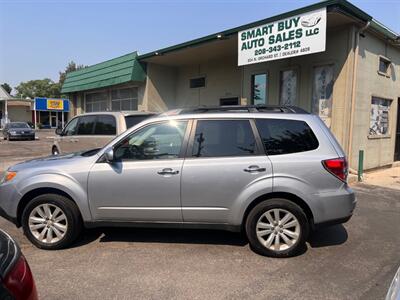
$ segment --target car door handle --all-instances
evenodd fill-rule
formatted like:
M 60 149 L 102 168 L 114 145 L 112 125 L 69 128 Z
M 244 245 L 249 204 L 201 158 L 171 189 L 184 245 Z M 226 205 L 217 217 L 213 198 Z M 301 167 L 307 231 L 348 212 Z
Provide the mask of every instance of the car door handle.
M 251 173 L 265 172 L 266 170 L 266 168 L 262 168 L 256 165 L 252 165 L 247 168 L 243 170 L 246 172 Z
M 175 175 L 179 174 L 179 171 L 178 170 L 174 170 L 170 168 L 166 168 L 162 169 L 163 170 L 156 172 L 160 175 Z

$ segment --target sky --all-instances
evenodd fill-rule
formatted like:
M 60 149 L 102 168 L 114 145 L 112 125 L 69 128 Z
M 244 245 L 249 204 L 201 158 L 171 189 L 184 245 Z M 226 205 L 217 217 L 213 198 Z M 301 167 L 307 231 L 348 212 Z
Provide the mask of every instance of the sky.
M 13 88 L 23 81 L 47 78 L 58 81 L 58 72 L 64 69 L 70 60 L 79 64 L 90 65 L 135 51 L 141 54 L 269 17 L 317 2 L 305 0 L 201 0 L 173 0 L 169 1 L 155 0 L 144 1 L 134 0 L 57 0 L 44 0 L 40 1 L 30 0 L 0 0 L 0 83 L 8 82 Z M 353 0 L 351 2 L 397 33 L 400 33 L 400 0 Z

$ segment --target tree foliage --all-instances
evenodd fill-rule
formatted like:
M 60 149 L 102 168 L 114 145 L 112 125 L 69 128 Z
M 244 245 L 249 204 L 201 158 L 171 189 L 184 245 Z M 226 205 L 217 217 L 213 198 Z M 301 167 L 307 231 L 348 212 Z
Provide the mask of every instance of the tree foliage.
M 84 65 L 77 65 L 74 61 L 70 61 L 64 71 L 60 72 L 59 73 L 59 83 L 61 88 L 65 80 L 67 73 L 75 71 L 81 69 L 85 67 Z
M 66 67 L 64 71 L 59 72 L 59 82 L 55 82 L 48 78 L 43 79 L 39 80 L 32 80 L 25 82 L 21 82 L 15 89 L 17 93 L 16 95 L 17 97 L 26 98 L 28 97 L 32 99 L 36 97 L 57 98 L 61 97 L 61 88 L 65 80 L 67 73 L 81 69 L 85 67 L 84 65 L 77 65 L 74 61 L 70 61 Z
M 4 83 L 0 85 L 4 88 L 3 89 L 8 93 L 11 94 L 12 88 L 8 83 Z
M 46 78 L 41 80 L 32 80 L 25 82 L 21 82 L 15 89 L 17 93 L 16 95 L 17 97 L 26 98 L 28 97 L 32 99 L 36 97 L 42 97 L 55 98 L 60 97 L 60 87 L 59 83 L 54 83 L 50 78 Z

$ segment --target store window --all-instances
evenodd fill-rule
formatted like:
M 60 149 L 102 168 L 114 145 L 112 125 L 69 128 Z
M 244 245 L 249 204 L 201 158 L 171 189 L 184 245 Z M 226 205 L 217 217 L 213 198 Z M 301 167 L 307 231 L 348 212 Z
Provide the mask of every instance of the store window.
M 389 109 L 390 111 L 391 100 L 376 97 L 372 97 L 371 103 L 371 107 L 370 124 L 369 134 L 375 136 L 385 135 L 389 134 Z
M 87 93 L 85 96 L 85 112 L 93 112 L 106 111 L 108 107 L 107 103 L 108 101 L 108 93 L 107 91 L 103 91 L 101 92 Z
M 111 92 L 111 96 L 112 110 L 115 111 L 124 111 L 137 110 L 138 106 L 138 91 L 136 87 L 130 87 L 132 88 L 127 88 L 113 89 Z
M 220 101 L 220 106 L 232 106 L 239 105 L 239 98 L 237 97 L 231 97 L 227 98 L 221 98 Z
M 251 95 L 252 103 L 255 105 L 263 105 L 267 104 L 267 76 L 266 72 L 261 74 L 256 74 L 252 75 L 251 88 Z
M 283 105 L 296 105 L 297 103 L 297 72 L 294 70 L 287 70 L 280 72 L 280 104 Z
M 334 77 L 334 69 L 333 65 L 322 65 L 314 68 L 313 73 L 313 85 L 312 108 L 312 112 L 318 115 L 324 121 L 326 125 L 330 128 L 331 124 L 332 104 L 333 93 Z

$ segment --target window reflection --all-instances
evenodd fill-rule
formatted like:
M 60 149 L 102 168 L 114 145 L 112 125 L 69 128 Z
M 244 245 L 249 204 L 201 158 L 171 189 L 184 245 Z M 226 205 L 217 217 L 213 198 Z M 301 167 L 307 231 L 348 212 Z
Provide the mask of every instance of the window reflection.
M 252 75 L 252 103 L 255 105 L 265 105 L 267 102 L 267 74 L 263 73 L 265 74 L 258 74 Z

